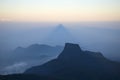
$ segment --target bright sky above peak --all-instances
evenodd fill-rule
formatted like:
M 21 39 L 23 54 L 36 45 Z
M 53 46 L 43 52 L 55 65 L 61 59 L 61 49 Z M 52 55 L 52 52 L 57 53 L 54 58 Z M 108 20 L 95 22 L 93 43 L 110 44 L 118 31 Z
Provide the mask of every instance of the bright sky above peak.
M 87 21 L 120 21 L 120 0 L 0 0 L 0 20 L 3 21 L 42 21 L 59 22 L 70 22 Z

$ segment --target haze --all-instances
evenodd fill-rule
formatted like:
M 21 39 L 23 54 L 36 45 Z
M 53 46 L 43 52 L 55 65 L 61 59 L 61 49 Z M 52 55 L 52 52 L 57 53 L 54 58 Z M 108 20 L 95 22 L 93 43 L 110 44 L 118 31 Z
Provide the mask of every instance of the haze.
M 63 24 L 66 29 L 71 35 L 73 39 L 72 40 L 68 34 L 69 37 L 67 37 L 68 39 L 66 40 L 65 36 L 63 36 L 65 32 L 65 30 L 59 32 L 59 34 L 56 33 L 59 31 L 54 32 L 55 28 L 57 28 L 58 24 L 59 23 L 26 23 L 18 22 L 20 23 L 14 22 L 2 22 L 4 23 L 0 23 L 1 26 L 0 31 L 0 39 L 1 48 L 4 49 L 14 49 L 20 46 L 23 47 L 27 47 L 30 45 L 38 43 L 41 44 L 47 44 L 53 46 L 60 45 L 64 46 L 64 43 L 67 42 L 77 43 L 80 44 L 81 47 L 85 49 L 89 49 L 94 51 L 103 52 L 103 54 L 104 54 L 110 57 L 114 57 L 114 59 L 119 59 L 120 55 L 120 36 L 119 38 L 120 30 L 120 23 L 118 22 L 91 22 L 82 23 L 84 22 L 78 23 L 65 23 Z M 49 38 L 54 38 L 54 40 L 52 39 Z M 53 33 L 52 34 L 52 35 L 49 34 Z

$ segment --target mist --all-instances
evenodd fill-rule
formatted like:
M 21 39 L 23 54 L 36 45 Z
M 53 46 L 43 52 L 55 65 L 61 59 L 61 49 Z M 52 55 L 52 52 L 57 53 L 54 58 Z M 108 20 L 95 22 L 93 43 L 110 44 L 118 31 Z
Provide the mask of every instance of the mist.
M 25 70 L 28 66 L 33 65 L 31 66 L 38 64 L 38 63 L 41 64 L 51 59 L 53 59 L 49 57 L 40 61 L 40 59 L 26 62 L 26 61 L 15 63 L 10 63 L 12 62 L 11 55 L 9 52 L 16 49 L 16 48 L 21 47 L 25 48 L 31 46 L 29 45 L 38 44 L 44 44 L 52 46 L 60 45 L 58 46 L 64 46 L 64 44 L 68 42 L 71 43 L 78 43 L 83 50 L 88 50 L 93 51 L 100 52 L 106 57 L 112 60 L 119 61 L 120 61 L 120 23 L 118 22 L 89 22 L 63 23 L 58 23 L 32 22 L 0 22 L 0 63 L 2 63 L 0 66 L 0 68 L 6 67 L 4 68 L 4 72 L 5 71 L 9 69 L 8 74 L 10 70 L 11 71 L 14 72 L 17 70 L 13 71 L 14 67 L 17 67 L 16 70 L 17 69 L 22 71 L 18 71 L 18 72 L 22 72 L 24 71 L 20 68 L 27 67 L 23 69 Z M 58 28 L 59 24 L 62 24 L 63 28 L 58 31 L 57 26 Z M 12 56 L 14 56 L 13 54 Z M 20 66 L 18 67 L 16 66 Z M 7 60 L 8 59 L 10 60 Z

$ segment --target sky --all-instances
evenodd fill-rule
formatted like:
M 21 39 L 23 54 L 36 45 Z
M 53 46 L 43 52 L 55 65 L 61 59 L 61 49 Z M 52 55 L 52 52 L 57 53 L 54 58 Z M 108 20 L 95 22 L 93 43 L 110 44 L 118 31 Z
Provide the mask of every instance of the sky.
M 30 21 L 51 22 L 71 22 L 88 21 L 120 21 L 120 0 L 0 0 L 0 21 Z

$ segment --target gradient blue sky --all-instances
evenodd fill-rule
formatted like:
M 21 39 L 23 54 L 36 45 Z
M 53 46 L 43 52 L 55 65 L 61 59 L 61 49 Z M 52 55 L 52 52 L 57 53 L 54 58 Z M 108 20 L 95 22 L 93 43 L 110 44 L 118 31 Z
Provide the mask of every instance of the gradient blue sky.
M 44 21 L 61 22 L 70 22 L 87 21 L 119 21 L 120 19 L 120 0 L 0 0 L 0 20 L 3 21 Z

